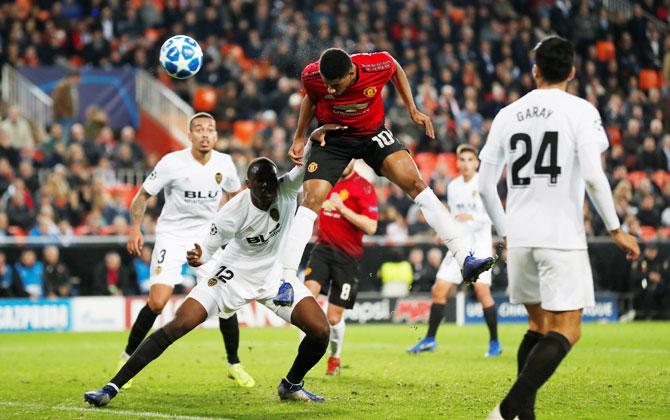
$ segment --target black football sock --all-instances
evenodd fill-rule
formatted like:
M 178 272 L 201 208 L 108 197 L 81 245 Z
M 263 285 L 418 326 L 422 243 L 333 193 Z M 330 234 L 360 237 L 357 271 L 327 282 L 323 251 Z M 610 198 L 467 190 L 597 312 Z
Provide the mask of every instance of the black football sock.
M 312 367 L 316 365 L 326 352 L 329 343 L 329 339 L 321 340 L 307 334 L 300 344 L 297 355 L 291 368 L 286 376 L 286 380 L 292 384 L 300 384 L 306 374 Z
M 490 336 L 490 340 L 498 340 L 497 329 L 497 310 L 495 304 L 491 306 L 483 309 L 483 313 L 489 332 Z
M 158 314 L 153 313 L 147 304 L 142 308 L 135 321 L 132 327 L 128 338 L 128 342 L 125 351 L 127 355 L 131 356 L 145 337 L 153 325 Z
M 539 340 L 528 356 L 524 367 L 510 390 L 500 405 L 500 411 L 503 418 L 507 419 L 511 419 L 518 415 L 522 408 L 528 404 L 530 400 L 536 393 L 539 388 L 549 379 L 569 351 L 571 346 L 567 338 L 559 333 L 551 331 Z
M 517 367 L 518 365 L 517 374 L 519 375 L 523 369 L 529 354 L 537 343 L 544 335 L 538 332 L 528 330 L 524 336 L 519 346 L 517 354 Z M 534 408 L 536 393 L 526 402 L 518 414 L 519 420 L 535 420 Z
M 119 371 L 110 382 L 117 386 L 119 389 L 126 383 L 135 376 L 147 365 L 163 353 L 163 352 L 174 340 L 161 328 L 154 332 L 145 340 L 144 340 L 126 363 Z
M 238 319 L 236 313 L 233 316 L 227 319 L 219 318 L 219 327 L 222 334 L 227 355 L 227 360 L 229 364 L 241 363 L 238 354 L 240 330 L 239 329 Z
M 428 332 L 427 330 L 426 338 L 434 338 L 441 323 L 443 319 L 445 314 L 446 304 L 432 303 L 430 310 Z

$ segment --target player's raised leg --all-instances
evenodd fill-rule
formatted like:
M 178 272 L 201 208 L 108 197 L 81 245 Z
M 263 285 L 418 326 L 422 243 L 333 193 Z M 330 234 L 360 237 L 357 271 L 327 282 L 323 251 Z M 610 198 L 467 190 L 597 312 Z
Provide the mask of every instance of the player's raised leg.
M 427 222 L 439 235 L 453 254 L 456 260 L 463 271 L 463 278 L 466 283 L 474 282 L 481 273 L 490 269 L 495 262 L 494 258 L 489 257 L 477 260 L 469 251 L 470 244 L 466 243 L 462 232 L 456 221 L 434 193 L 423 181 L 413 160 L 407 151 L 399 150 L 385 157 L 381 165 L 381 174 L 397 185 L 415 201 L 421 209 Z
M 499 356 L 502 352 L 502 348 L 498 340 L 497 321 L 497 309 L 494 301 L 491 295 L 490 284 L 484 283 L 475 283 L 474 286 L 476 296 L 481 305 L 482 305 L 485 322 L 489 331 L 489 348 L 484 357 L 494 357 Z
M 227 356 L 228 368 L 228 377 L 234 380 L 240 387 L 253 387 L 256 381 L 246 371 L 241 364 L 238 353 L 240 332 L 236 313 L 232 317 L 228 318 L 219 317 L 219 328 L 223 337 L 225 347 Z
M 117 394 L 120 388 L 139 373 L 142 369 L 159 356 L 175 341 L 206 320 L 207 316 L 207 309 L 199 302 L 192 298 L 187 298 L 178 310 L 173 320 L 153 333 L 145 340 L 141 344 L 117 373 L 105 386 L 98 390 L 86 392 L 84 396 L 85 401 L 98 407 L 107 405 Z
M 435 338 L 438 329 L 444 317 L 447 300 L 453 284 L 438 276 L 431 290 L 432 296 L 432 301 L 428 324 L 428 329 L 425 337 L 407 351 L 415 354 L 426 351 L 435 351 L 437 347 L 437 343 Z

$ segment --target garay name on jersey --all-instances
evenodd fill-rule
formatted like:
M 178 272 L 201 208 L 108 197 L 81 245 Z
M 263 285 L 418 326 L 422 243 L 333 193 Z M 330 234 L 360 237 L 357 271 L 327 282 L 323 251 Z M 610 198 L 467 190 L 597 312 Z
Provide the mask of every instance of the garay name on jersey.
M 555 112 L 552 110 L 544 107 L 540 109 L 539 107 L 535 106 L 531 108 L 527 108 L 525 112 L 517 112 L 516 116 L 518 121 L 520 122 L 530 118 L 542 118 L 547 119 Z

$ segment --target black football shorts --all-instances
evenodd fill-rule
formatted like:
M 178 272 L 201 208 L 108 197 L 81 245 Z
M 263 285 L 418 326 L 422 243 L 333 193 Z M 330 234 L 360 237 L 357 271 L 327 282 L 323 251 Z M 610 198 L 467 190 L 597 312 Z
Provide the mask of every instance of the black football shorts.
M 317 244 L 312 251 L 305 272 L 305 281 L 311 280 L 318 282 L 321 286 L 321 294 L 328 296 L 328 301 L 333 304 L 348 309 L 352 309 L 355 303 L 358 287 L 358 260 L 331 246 L 324 244 Z
M 386 157 L 398 151 L 407 150 L 406 146 L 393 136 L 390 130 L 383 129 L 375 135 L 369 136 L 353 136 L 338 132 L 327 134 L 324 148 L 317 143 L 312 144 L 311 150 L 306 160 L 304 180 L 321 179 L 328 181 L 333 185 L 337 182 L 344 169 L 352 159 L 362 159 L 380 176 L 382 164 Z

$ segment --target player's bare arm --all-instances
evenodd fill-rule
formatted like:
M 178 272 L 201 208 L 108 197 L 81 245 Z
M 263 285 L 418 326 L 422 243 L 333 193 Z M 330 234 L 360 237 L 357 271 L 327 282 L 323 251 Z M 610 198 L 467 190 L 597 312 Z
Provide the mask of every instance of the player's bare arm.
M 345 130 L 349 127 L 336 124 L 326 124 L 320 127 L 319 127 L 312 132 L 309 137 L 309 140 L 315 142 L 319 143 L 321 147 L 324 147 L 326 143 L 325 137 L 329 131 Z
M 201 258 L 202 254 L 202 250 L 201 246 L 197 243 L 194 243 L 194 248 L 188 251 L 187 252 L 187 261 L 190 266 L 194 267 L 198 267 L 202 265 Z
M 392 82 L 402 99 L 409 112 L 411 118 L 414 123 L 418 125 L 424 126 L 426 135 L 432 139 L 435 138 L 434 128 L 429 116 L 419 111 L 415 105 L 408 79 L 404 70 L 400 64 L 394 59 L 396 67 L 396 71 L 391 79 Z
M 133 199 L 130 207 L 131 227 L 127 244 L 127 249 L 130 254 L 139 256 L 143 247 L 144 239 L 140 229 L 142 220 L 146 211 L 147 201 L 151 196 L 142 186 Z
M 626 258 L 632 261 L 638 259 L 640 255 L 640 249 L 636 239 L 631 235 L 624 232 L 619 228 L 611 231 L 610 234 L 612 239 L 618 247 L 626 253 Z
M 366 216 L 355 212 L 346 206 L 339 194 L 331 194 L 333 195 L 328 199 L 344 218 L 354 225 L 354 226 L 368 235 L 372 235 L 376 232 L 378 223 L 377 221 Z
M 300 109 L 297 127 L 294 136 L 293 141 L 288 153 L 289 157 L 295 165 L 303 166 L 304 151 L 306 132 L 313 117 L 315 106 L 307 94 L 305 95 L 302 101 Z

